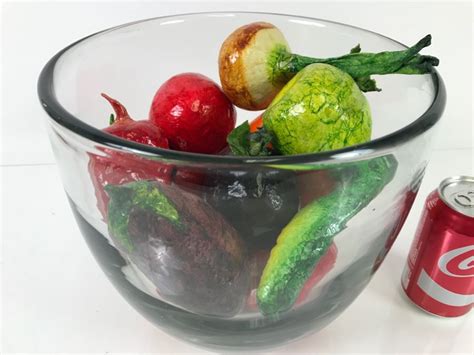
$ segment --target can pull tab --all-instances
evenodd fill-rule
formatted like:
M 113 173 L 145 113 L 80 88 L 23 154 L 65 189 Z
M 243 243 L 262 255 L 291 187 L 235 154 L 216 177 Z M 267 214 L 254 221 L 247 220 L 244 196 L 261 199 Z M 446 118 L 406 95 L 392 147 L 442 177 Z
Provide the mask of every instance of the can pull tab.
M 461 192 L 457 193 L 454 199 L 456 203 L 464 207 L 470 208 L 474 208 L 474 190 L 469 190 L 471 191 Z

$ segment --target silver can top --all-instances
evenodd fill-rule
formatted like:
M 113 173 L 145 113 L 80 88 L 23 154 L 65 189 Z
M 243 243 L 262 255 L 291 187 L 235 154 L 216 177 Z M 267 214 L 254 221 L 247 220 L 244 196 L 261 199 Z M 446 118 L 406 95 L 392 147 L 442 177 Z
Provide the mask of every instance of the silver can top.
M 449 206 L 456 211 L 468 217 L 474 218 L 474 177 L 464 176 L 457 176 L 453 177 L 450 177 L 442 181 L 439 186 L 438 191 L 441 199 Z

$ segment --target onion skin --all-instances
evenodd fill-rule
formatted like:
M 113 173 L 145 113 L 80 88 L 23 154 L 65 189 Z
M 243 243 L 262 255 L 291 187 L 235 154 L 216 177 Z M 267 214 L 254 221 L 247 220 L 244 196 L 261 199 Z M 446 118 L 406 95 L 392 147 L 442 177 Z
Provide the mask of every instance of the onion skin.
M 219 55 L 219 72 L 221 84 L 224 92 L 235 105 L 241 108 L 249 110 L 264 110 L 283 86 L 283 82 L 274 82 L 271 78 L 271 69 L 268 62 L 273 50 L 278 47 L 283 47 L 289 49 L 288 45 L 282 33 L 274 25 L 264 22 L 256 22 L 238 28 L 226 38 L 221 47 Z

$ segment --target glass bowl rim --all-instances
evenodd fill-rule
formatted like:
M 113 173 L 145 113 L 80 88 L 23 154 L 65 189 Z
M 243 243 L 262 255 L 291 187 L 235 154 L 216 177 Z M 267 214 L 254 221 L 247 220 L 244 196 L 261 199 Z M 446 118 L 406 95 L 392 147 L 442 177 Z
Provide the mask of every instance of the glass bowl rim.
M 59 59 L 72 48 L 93 37 L 99 36 L 116 30 L 146 22 L 181 17 L 240 14 L 257 14 L 323 22 L 355 29 L 373 34 L 407 48 L 405 44 L 379 33 L 359 27 L 335 21 L 304 16 L 267 12 L 241 11 L 213 11 L 209 12 L 195 12 L 154 17 L 126 23 L 93 33 L 74 42 L 59 51 L 45 64 L 38 78 L 37 91 L 40 102 L 44 110 L 57 124 L 78 135 L 112 149 L 127 152 L 177 161 L 194 163 L 229 164 L 278 164 L 287 165 L 311 163 L 331 163 L 349 160 L 359 160 L 371 158 L 413 139 L 427 131 L 439 121 L 444 110 L 446 99 L 446 91 L 442 78 L 435 68 L 430 75 L 435 89 L 433 99 L 427 110 L 411 123 L 391 133 L 364 143 L 335 150 L 313 153 L 294 155 L 268 156 L 258 156 L 252 157 L 246 156 L 214 155 L 179 151 L 149 146 L 120 138 L 107 133 L 84 122 L 67 111 L 59 102 L 54 93 L 54 69 Z

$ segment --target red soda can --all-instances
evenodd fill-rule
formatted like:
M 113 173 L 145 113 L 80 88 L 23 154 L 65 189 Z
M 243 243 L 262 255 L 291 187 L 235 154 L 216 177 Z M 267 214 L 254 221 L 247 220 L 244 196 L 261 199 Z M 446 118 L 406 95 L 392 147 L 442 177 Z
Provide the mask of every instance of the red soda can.
M 474 177 L 461 176 L 448 178 L 442 181 L 439 187 L 428 196 L 425 206 L 408 258 L 402 278 L 402 286 L 408 297 L 418 306 L 429 313 L 446 317 L 454 317 L 466 314 L 473 307 L 474 301 Z

